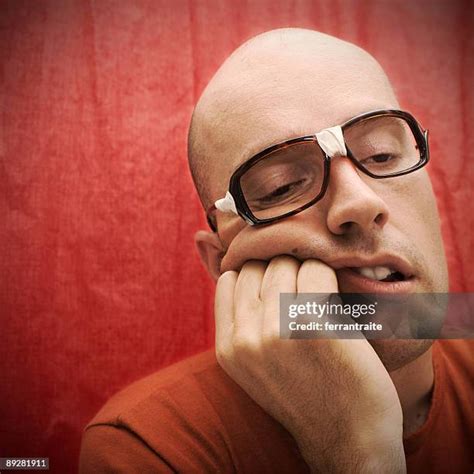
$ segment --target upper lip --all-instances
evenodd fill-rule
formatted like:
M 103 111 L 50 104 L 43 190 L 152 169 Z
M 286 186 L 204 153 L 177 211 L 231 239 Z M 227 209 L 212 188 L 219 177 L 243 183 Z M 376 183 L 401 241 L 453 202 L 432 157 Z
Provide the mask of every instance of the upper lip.
M 368 257 L 352 257 L 336 259 L 326 262 L 329 266 L 331 266 L 335 271 L 347 268 L 374 267 L 381 266 L 390 268 L 404 275 L 405 278 L 413 277 L 415 273 L 411 264 L 404 259 L 398 256 L 387 254 Z

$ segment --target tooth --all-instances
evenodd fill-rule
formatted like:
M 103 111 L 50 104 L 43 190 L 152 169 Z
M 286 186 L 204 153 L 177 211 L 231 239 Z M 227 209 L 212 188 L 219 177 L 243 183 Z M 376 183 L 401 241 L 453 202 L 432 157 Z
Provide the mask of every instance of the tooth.
M 375 274 L 374 269 L 367 267 L 363 267 L 359 268 L 359 273 L 364 276 L 371 279 L 376 279 L 376 275 Z
M 389 268 L 380 266 L 378 266 L 374 268 L 375 275 L 377 280 L 382 280 L 389 276 L 392 272 Z

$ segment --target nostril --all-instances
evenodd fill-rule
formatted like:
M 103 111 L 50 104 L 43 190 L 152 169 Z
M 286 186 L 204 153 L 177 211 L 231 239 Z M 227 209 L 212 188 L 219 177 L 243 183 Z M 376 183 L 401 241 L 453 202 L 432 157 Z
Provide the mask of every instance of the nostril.
M 379 225 L 383 223 L 384 219 L 384 215 L 381 213 L 380 213 L 375 217 L 374 222 Z
M 342 234 L 348 233 L 349 232 L 353 229 L 356 222 L 352 221 L 346 221 L 339 225 L 339 229 Z M 384 213 L 380 213 L 374 218 L 373 222 L 377 225 L 378 225 L 382 226 L 385 222 L 386 218 Z
M 339 226 L 342 232 L 343 231 L 345 233 L 349 231 L 352 227 L 353 226 L 353 222 L 349 221 L 344 223 Z

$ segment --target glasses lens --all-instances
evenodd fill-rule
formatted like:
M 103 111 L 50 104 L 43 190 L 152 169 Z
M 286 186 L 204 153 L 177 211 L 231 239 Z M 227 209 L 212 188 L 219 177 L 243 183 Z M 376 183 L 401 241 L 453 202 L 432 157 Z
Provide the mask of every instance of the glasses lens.
M 266 219 L 278 217 L 297 209 L 311 201 L 321 192 L 324 176 L 324 158 L 318 145 L 313 141 L 301 142 L 277 150 L 266 156 L 249 169 L 241 178 L 240 185 L 247 204 L 252 213 L 259 219 Z
M 421 159 L 420 151 L 415 137 L 408 123 L 403 118 L 388 116 L 369 118 L 356 123 L 344 129 L 344 136 L 347 146 L 356 160 L 367 170 L 377 176 L 387 176 L 405 171 L 417 165 Z

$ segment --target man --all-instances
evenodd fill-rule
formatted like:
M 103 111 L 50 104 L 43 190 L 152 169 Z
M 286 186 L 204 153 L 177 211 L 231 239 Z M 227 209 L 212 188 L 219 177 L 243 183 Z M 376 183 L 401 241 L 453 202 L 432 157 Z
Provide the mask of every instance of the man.
M 281 293 L 427 293 L 448 291 L 448 279 L 434 195 L 424 165 L 428 158 L 427 136 L 412 116 L 402 112 L 384 71 L 370 55 L 353 45 L 313 31 L 286 28 L 259 35 L 236 50 L 215 75 L 195 107 L 189 138 L 189 157 L 192 174 L 213 230 L 197 232 L 195 240 L 204 264 L 216 282 L 216 350 L 198 356 L 146 378 L 113 397 L 85 429 L 81 458 L 81 472 L 406 472 L 472 472 L 474 430 L 472 344 L 462 341 L 334 339 L 284 340 L 279 335 L 279 297 Z M 396 157 L 395 147 L 411 150 Z

